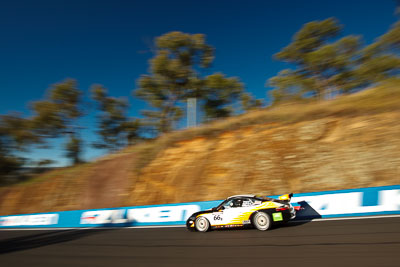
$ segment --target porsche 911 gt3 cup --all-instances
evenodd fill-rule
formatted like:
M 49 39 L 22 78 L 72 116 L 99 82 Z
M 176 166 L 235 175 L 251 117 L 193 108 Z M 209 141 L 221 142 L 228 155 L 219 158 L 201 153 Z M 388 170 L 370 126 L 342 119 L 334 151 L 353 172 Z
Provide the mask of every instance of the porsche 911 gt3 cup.
M 283 223 L 295 218 L 296 212 L 290 202 L 293 193 L 289 194 L 283 195 L 277 199 L 262 197 L 258 197 L 254 195 L 237 195 L 229 197 L 216 207 L 209 210 L 196 212 L 189 217 L 186 223 L 187 229 L 194 231 L 205 232 L 211 229 L 220 228 L 242 227 L 248 225 L 263 231 L 268 230 L 273 224 Z

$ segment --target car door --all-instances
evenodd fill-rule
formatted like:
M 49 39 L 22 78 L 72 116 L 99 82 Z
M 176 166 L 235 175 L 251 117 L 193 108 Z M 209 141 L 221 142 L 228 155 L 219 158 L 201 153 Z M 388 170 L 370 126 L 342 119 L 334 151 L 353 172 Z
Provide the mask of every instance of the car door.
M 216 211 L 212 211 L 214 212 L 205 215 L 205 216 L 209 221 L 212 226 L 224 225 L 226 220 L 227 222 L 228 220 L 229 219 L 225 219 L 225 214 L 229 216 L 231 216 L 231 212 L 226 212 L 232 208 L 232 200 L 228 200 L 223 203 L 223 205 Z
M 240 225 L 247 224 L 248 220 L 247 216 L 242 216 L 249 211 L 250 207 L 252 204 L 251 200 L 247 198 L 240 198 L 241 202 L 240 206 L 233 205 L 235 206 L 227 208 L 226 207 L 223 211 L 222 218 L 222 223 L 225 225 Z

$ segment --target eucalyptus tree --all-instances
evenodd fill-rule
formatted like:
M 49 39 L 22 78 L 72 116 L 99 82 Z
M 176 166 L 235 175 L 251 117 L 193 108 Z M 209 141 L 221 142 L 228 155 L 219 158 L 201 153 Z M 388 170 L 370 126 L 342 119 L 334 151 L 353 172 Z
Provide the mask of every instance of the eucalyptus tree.
M 150 61 L 149 75 L 142 75 L 138 81 L 138 89 L 133 93 L 138 97 L 144 100 L 149 104 L 151 108 L 141 112 L 146 118 L 143 124 L 153 126 L 160 132 L 163 133 L 172 131 L 174 122 L 178 121 L 183 116 L 184 112 L 181 104 L 190 97 L 200 97 L 204 94 L 201 87 L 202 83 L 198 71 L 209 67 L 213 60 L 213 53 L 214 49 L 205 42 L 205 36 L 201 34 L 190 34 L 179 32 L 169 32 L 157 38 L 155 42 L 156 46 L 156 54 Z
M 92 99 L 96 101 L 98 108 L 100 112 L 98 116 L 98 126 L 99 130 L 97 131 L 101 138 L 101 140 L 93 145 L 97 148 L 102 148 L 114 151 L 128 144 L 132 144 L 139 139 L 140 139 L 139 132 L 140 125 L 137 119 L 130 119 L 127 115 L 129 105 L 127 100 L 122 98 L 117 98 L 109 96 L 106 88 L 101 85 L 92 85 Z
M 51 85 L 44 100 L 37 101 L 32 103 L 32 108 L 35 114 L 32 119 L 32 126 L 35 133 L 41 140 L 51 138 L 66 138 L 67 140 L 65 146 L 67 159 L 68 157 L 74 165 L 81 162 L 82 142 L 80 139 L 79 134 L 80 127 L 77 121 L 83 114 L 82 109 L 82 91 L 78 89 L 76 80 L 71 79 L 67 79 L 64 81 Z
M 278 75 L 269 79 L 267 85 L 275 87 L 271 92 L 275 102 L 298 99 L 306 97 L 313 97 L 317 99 L 326 99 L 333 95 L 346 94 L 394 76 L 398 75 L 399 65 L 398 51 L 400 40 L 399 23 L 395 24 L 390 30 L 369 46 L 362 47 L 361 36 L 350 35 L 338 39 L 341 27 L 333 17 L 322 21 L 315 21 L 305 24 L 293 37 L 292 42 L 275 55 L 276 59 L 289 63 L 294 67 L 280 71 Z

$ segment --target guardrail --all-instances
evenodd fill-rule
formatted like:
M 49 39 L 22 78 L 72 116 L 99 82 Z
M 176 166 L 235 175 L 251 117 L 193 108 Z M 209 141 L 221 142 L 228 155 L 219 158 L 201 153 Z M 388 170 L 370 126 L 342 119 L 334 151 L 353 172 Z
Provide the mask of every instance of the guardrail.
M 0 216 L 0 228 L 43 228 L 47 227 L 56 228 L 91 227 L 156 226 L 183 225 L 191 214 L 197 211 L 209 209 L 218 205 L 223 200 L 146 206 L 123 207 L 119 208 L 88 210 L 63 211 L 58 212 Z M 387 214 L 400 214 L 400 185 L 394 185 L 392 186 L 376 187 L 331 191 L 295 194 L 292 199 L 293 205 L 299 205 L 303 208 L 298 212 L 296 219 L 307 219 L 337 217 L 356 216 L 382 215 Z

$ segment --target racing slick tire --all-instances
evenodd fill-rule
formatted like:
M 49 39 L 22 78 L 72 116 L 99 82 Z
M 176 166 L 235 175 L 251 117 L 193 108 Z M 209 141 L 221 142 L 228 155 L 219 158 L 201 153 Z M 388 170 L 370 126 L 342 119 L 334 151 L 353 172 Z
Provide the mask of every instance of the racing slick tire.
M 258 212 L 253 216 L 252 221 L 252 223 L 258 230 L 265 231 L 269 229 L 270 229 L 271 225 L 272 224 L 270 215 L 264 212 Z
M 202 232 L 207 232 L 209 230 L 210 226 L 210 224 L 208 220 L 204 217 L 200 216 L 195 221 L 195 227 L 197 231 Z

